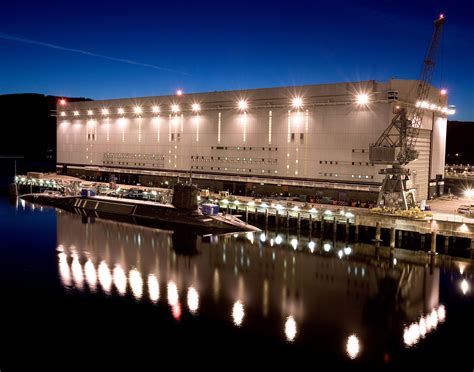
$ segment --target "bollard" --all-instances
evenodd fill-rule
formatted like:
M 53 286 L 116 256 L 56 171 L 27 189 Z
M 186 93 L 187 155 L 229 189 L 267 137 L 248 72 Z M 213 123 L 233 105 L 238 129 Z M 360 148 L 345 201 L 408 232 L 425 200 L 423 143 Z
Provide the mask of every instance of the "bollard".
M 286 216 L 286 226 L 288 229 L 289 225 L 289 211 L 287 211 Z
M 333 233 L 336 233 L 337 231 L 337 224 L 336 217 L 334 217 L 333 220 Z
M 297 228 L 299 231 L 301 224 L 301 214 L 302 213 L 298 212 L 297 217 Z
M 248 206 L 246 206 L 245 211 L 246 215 L 245 219 L 246 217 L 246 221 L 248 224 Z

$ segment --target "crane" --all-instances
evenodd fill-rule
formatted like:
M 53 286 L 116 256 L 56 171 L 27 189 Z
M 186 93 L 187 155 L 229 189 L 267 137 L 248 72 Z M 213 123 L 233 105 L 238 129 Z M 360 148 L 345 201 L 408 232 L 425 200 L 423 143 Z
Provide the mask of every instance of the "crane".
M 369 160 L 375 164 L 383 164 L 387 166 L 378 172 L 385 175 L 378 197 L 377 206 L 383 206 L 407 209 L 416 206 L 415 190 L 407 185 L 410 179 L 410 170 L 404 166 L 418 158 L 418 152 L 415 148 L 426 106 L 422 104 L 428 98 L 435 67 L 437 52 L 439 48 L 444 19 L 444 15 L 442 14 L 434 22 L 434 29 L 431 41 L 423 65 L 416 89 L 415 100 L 416 104 L 414 110 L 409 114 L 406 107 L 397 104 L 394 109 L 394 116 L 389 125 L 375 142 L 369 146 Z

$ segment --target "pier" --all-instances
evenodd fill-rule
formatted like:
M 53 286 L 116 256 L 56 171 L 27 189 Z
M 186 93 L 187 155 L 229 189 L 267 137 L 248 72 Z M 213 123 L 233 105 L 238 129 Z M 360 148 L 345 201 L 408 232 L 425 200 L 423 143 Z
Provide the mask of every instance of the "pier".
M 329 234 L 340 237 L 348 241 L 359 242 L 362 229 L 364 237 L 371 233 L 370 239 L 376 243 L 387 242 L 389 247 L 393 249 L 402 246 L 402 242 L 407 239 L 418 240 L 418 246 L 420 250 L 435 254 L 440 253 L 449 254 L 452 247 L 456 246 L 460 241 L 466 240 L 463 245 L 467 247 L 469 256 L 474 258 L 474 219 L 441 212 L 434 210 L 431 217 L 421 218 L 413 218 L 381 213 L 375 213 L 368 209 L 352 207 L 341 207 L 330 205 L 292 201 L 267 199 L 261 200 L 248 197 L 236 197 L 222 198 L 215 194 L 211 194 L 208 201 L 217 204 L 221 212 L 226 214 L 237 215 L 246 222 L 258 225 L 265 229 L 290 230 L 296 230 L 298 234 L 304 235 Z M 37 192 L 50 189 L 60 191 L 80 182 L 87 186 L 92 184 L 79 179 L 52 174 L 40 180 L 19 176 L 16 181 L 20 193 Z M 169 192 L 168 189 L 135 186 L 154 194 Z M 96 182 L 92 185 L 106 186 L 109 184 Z M 129 188 L 132 186 L 120 185 L 121 188 Z

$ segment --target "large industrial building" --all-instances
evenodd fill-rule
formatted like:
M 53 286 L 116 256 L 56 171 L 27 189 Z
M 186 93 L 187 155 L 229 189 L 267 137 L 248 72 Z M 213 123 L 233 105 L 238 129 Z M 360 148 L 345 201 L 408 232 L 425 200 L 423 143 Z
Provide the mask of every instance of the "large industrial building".
M 383 178 L 378 171 L 384 166 L 371 163 L 369 159 L 369 145 L 375 141 L 390 123 L 395 106 L 402 105 L 408 108 L 408 112 L 419 104 L 426 108 L 416 148 L 419 152 L 419 158 L 408 165 L 418 200 L 442 194 L 448 107 L 446 94 L 432 87 L 428 101 L 415 102 L 413 97 L 418 81 L 393 79 L 387 82 L 370 81 L 271 88 L 81 102 L 57 103 L 57 162 L 60 171 L 72 175 L 107 181 L 112 174 L 122 182 L 138 183 L 157 186 L 164 182 L 187 176 L 192 172 L 194 182 L 214 190 L 228 190 L 233 194 L 268 193 L 304 194 L 344 201 L 355 200 L 375 201 Z

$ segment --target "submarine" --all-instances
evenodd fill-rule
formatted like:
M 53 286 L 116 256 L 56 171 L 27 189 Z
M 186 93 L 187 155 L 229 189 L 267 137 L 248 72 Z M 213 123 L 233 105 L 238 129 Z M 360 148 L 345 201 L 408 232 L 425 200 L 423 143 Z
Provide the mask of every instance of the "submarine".
M 244 222 L 234 215 L 219 214 L 214 208 L 202 210 L 197 203 L 199 191 L 198 186 L 188 183 L 178 183 L 173 188 L 172 204 L 166 204 L 150 201 L 125 199 L 107 196 L 97 196 L 90 193 L 72 196 L 50 193 L 39 193 L 25 194 L 19 197 L 27 201 L 55 207 L 84 216 L 114 219 L 123 222 L 130 222 L 146 226 L 169 229 L 184 228 L 191 232 L 201 234 L 213 234 L 237 232 L 253 232 L 260 231 L 260 229 Z

